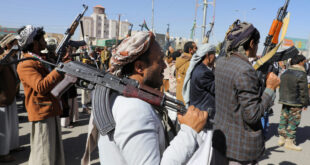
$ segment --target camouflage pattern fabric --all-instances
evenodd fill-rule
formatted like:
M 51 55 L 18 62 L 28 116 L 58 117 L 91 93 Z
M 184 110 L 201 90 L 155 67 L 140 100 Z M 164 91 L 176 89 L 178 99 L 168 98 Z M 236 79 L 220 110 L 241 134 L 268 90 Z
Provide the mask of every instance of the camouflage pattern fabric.
M 278 131 L 279 135 L 285 137 L 285 138 L 294 139 L 296 138 L 296 130 L 298 126 L 300 123 L 301 118 L 301 114 L 302 108 L 300 107 L 294 107 L 286 105 L 283 105 L 281 113 L 279 127 L 278 126 Z

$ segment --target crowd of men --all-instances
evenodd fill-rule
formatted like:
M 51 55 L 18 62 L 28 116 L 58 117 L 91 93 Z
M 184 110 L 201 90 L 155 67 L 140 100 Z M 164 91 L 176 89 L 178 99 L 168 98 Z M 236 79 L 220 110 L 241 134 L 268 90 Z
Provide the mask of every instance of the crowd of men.
M 174 51 L 171 47 L 165 55 L 152 32 L 139 32 L 125 39 L 110 52 L 107 48 L 91 50 L 86 44 L 77 48 L 69 46 L 62 62 L 66 63 L 76 59 L 95 67 L 99 70 L 106 71 L 121 78 L 126 77 L 135 80 L 140 84 L 163 92 L 182 101 L 188 110 L 185 114 L 178 113 L 175 119 L 169 117 L 167 110 L 160 107 L 152 106 L 149 102 L 136 98 L 119 95 L 108 101 L 112 107 L 105 109 L 112 112 L 115 124 L 112 129 L 103 133 L 93 123 L 93 114 L 88 105 L 93 97 L 98 97 L 90 91 L 83 88 L 82 95 L 82 106 L 84 112 L 91 113 L 90 128 L 82 164 L 89 164 L 91 151 L 98 145 L 100 164 L 187 164 L 197 158 L 199 149 L 206 140 L 202 135 L 213 133 L 211 162 L 200 162 L 204 164 L 226 164 L 233 165 L 256 164 L 265 151 L 265 140 L 263 131 L 262 118 L 274 103 L 275 99 L 275 93 L 278 87 L 280 95 L 279 103 L 283 105 L 278 129 L 279 135 L 278 145 L 292 150 L 301 151 L 302 147 L 295 145 L 296 131 L 299 124 L 302 110 L 306 110 L 309 103 L 307 72 L 309 67 L 304 56 L 297 53 L 283 65 L 283 61 L 279 62 L 280 78 L 274 73 L 269 73 L 265 81 L 261 80 L 249 59 L 257 59 L 257 52 L 260 35 L 259 31 L 250 23 L 243 22 L 236 24 L 237 28 L 230 28 L 225 38 L 224 55 L 218 56 L 217 48 L 210 44 L 203 44 L 199 45 L 194 42 L 188 42 L 184 45 L 184 49 Z M 37 165 L 46 164 L 60 165 L 65 164 L 65 159 L 61 134 L 61 126 L 72 128 L 78 119 L 77 88 L 72 87 L 60 98 L 55 98 L 50 91 L 64 78 L 64 74 L 38 60 L 26 60 L 14 65 L 0 65 L 0 141 L 0 162 L 15 161 L 10 152 L 19 148 L 18 135 L 18 117 L 15 97 L 18 91 L 19 81 L 23 85 L 25 106 L 31 126 L 29 164 Z M 43 59 L 54 63 L 57 56 L 55 50 L 57 42 L 44 39 L 44 28 L 27 25 L 19 30 L 17 35 L 10 34 L 1 39 L 1 60 L 3 60 L 14 45 L 18 45 L 23 53 L 14 53 L 6 62 L 8 63 L 17 59 L 30 58 Z M 170 123 L 170 118 L 178 121 Z M 78 57 L 73 56 L 78 52 Z M 47 47 L 47 52 L 43 52 Z

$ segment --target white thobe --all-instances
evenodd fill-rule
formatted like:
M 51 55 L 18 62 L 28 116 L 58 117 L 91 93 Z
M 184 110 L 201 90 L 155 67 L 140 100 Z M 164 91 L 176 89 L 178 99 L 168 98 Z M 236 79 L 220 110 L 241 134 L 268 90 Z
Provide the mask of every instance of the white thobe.
M 151 105 L 137 98 L 129 98 L 122 96 L 118 96 L 115 101 L 112 110 L 112 111 L 116 124 L 116 126 L 112 137 L 107 135 L 103 136 L 100 135 L 98 143 L 100 160 L 101 164 L 114 165 L 126 164 L 131 165 L 157 165 L 162 164 L 167 165 L 182 164 L 186 164 L 187 162 L 196 150 L 198 146 L 197 137 L 198 133 L 188 126 L 186 125 L 181 125 L 181 128 L 176 137 L 171 141 L 169 146 L 166 149 L 166 144 L 164 130 L 163 126 L 156 113 L 153 109 Z

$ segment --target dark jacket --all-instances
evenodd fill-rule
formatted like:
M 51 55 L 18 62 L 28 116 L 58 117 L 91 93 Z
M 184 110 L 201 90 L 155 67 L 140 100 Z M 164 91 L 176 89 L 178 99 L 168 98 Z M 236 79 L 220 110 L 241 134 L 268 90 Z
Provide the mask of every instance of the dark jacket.
M 305 70 L 304 67 L 297 65 L 293 65 L 281 75 L 281 79 L 280 88 L 279 93 L 280 91 L 280 96 L 279 103 L 291 106 L 299 106 L 306 107 L 308 106 L 309 98 L 308 90 L 307 75 Z
M 205 64 L 201 63 L 196 66 L 192 72 L 191 78 L 190 89 L 190 105 L 193 105 L 201 110 L 207 110 L 207 108 L 215 108 L 215 92 L 214 75 L 213 71 L 208 68 Z
M 19 84 L 12 67 L 10 66 L 1 66 L 0 64 L 0 107 L 5 107 L 13 103 L 13 102 L 15 98 L 18 87 Z
M 265 110 L 272 105 L 272 98 L 275 92 L 267 88 L 262 94 L 260 91 L 262 87 L 255 70 L 244 55 L 235 54 L 228 57 L 223 57 L 217 60 L 215 71 L 215 94 L 216 110 L 214 122 L 215 122 L 214 129 L 214 147 L 227 157 L 239 161 L 247 161 L 258 160 L 263 153 L 265 148 L 264 145 L 264 138 L 262 132 L 261 118 L 264 114 Z

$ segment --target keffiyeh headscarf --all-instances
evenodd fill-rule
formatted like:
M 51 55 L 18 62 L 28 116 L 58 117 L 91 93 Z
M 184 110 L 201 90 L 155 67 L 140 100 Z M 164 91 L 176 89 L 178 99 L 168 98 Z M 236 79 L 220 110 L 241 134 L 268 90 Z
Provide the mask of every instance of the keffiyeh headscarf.
M 243 46 L 240 45 L 242 45 L 248 41 L 250 39 L 251 35 L 256 28 L 251 24 L 246 22 L 239 23 L 241 22 L 238 20 L 233 24 L 234 26 L 228 31 L 227 36 L 225 39 L 226 45 L 225 49 L 227 57 L 228 56 L 230 56 L 234 50 L 235 51 L 244 52 Z
M 27 25 L 26 24 L 25 29 L 23 29 L 17 37 L 18 41 L 18 44 L 23 48 L 27 46 L 31 43 L 33 42 L 33 40 L 37 33 L 37 30 L 40 28 L 37 28 L 31 25 Z
M 130 37 L 125 39 L 121 42 L 119 46 L 118 46 L 112 51 L 112 55 L 111 60 L 110 62 L 111 66 L 109 70 L 111 73 L 117 76 L 121 76 L 121 72 L 123 67 L 127 64 L 132 62 L 137 59 L 137 58 L 148 50 L 151 44 L 155 39 L 154 33 L 150 32 L 139 32 Z
M 0 42 L 0 46 L 3 48 L 5 48 L 7 44 L 8 44 L 16 39 L 16 35 L 12 33 L 10 33 L 6 35 Z
M 187 107 L 189 106 L 190 96 L 189 98 L 190 92 L 190 86 L 191 74 L 195 67 L 205 56 L 205 55 L 210 53 L 213 52 L 215 53 L 216 52 L 216 48 L 214 45 L 208 44 L 202 44 L 204 45 L 199 45 L 198 48 L 197 52 L 193 55 L 190 61 L 189 67 L 188 67 L 184 81 L 183 88 L 182 92 L 183 98 Z

